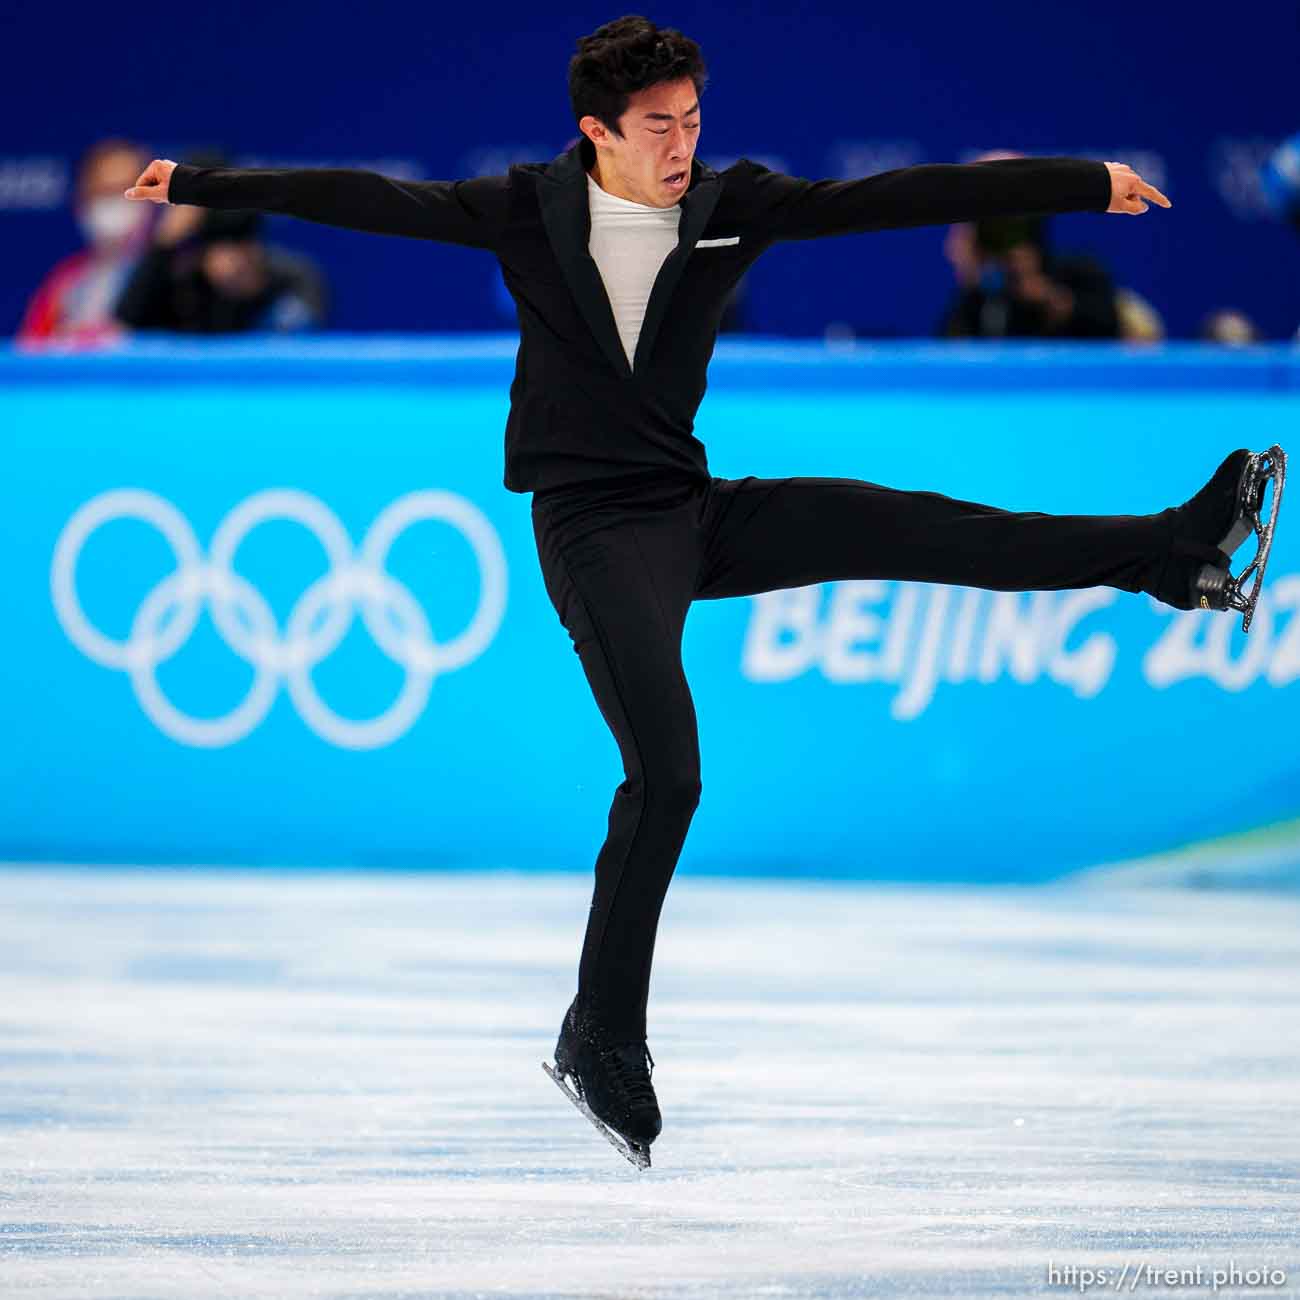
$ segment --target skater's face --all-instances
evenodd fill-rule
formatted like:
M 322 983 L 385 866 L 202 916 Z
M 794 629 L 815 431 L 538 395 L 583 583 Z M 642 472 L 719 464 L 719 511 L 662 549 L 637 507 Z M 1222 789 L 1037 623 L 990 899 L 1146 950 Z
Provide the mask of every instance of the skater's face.
M 670 208 L 680 201 L 690 182 L 692 160 L 698 141 L 700 129 L 700 102 L 693 81 L 688 77 L 676 81 L 661 83 L 631 95 L 627 109 L 618 122 L 623 137 L 614 134 L 592 115 L 585 116 L 578 125 L 597 149 L 597 162 L 592 176 L 605 191 L 647 206 Z

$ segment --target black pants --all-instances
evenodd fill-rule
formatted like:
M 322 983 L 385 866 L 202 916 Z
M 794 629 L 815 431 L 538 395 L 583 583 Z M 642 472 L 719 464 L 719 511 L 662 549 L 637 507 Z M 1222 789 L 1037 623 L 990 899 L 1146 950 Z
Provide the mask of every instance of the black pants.
M 695 710 L 680 656 L 683 627 L 692 600 L 742 596 L 842 579 L 898 579 L 1016 592 L 1109 586 L 1130 592 L 1184 591 L 1194 561 L 1171 553 L 1172 510 L 1143 516 L 1076 516 L 1010 512 L 929 492 L 896 490 L 860 480 L 828 478 L 747 479 L 702 481 L 662 478 L 646 483 L 534 496 L 533 524 L 546 590 L 574 645 L 598 705 L 620 748 L 625 777 L 614 793 L 606 838 L 595 863 L 595 888 L 579 970 L 579 994 L 617 1036 L 644 1038 L 651 964 L 661 908 L 702 790 Z

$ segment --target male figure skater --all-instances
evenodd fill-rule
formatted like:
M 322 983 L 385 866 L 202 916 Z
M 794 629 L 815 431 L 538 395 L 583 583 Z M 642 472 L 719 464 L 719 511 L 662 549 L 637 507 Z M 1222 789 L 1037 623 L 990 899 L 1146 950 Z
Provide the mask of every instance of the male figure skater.
M 690 603 L 843 579 L 896 579 L 1017 591 L 1107 586 L 1151 594 L 1175 608 L 1246 609 L 1257 593 L 1282 487 L 1283 452 L 1234 451 L 1190 501 L 1153 515 L 1070 516 L 1024 513 L 849 478 L 721 479 L 709 475 L 704 447 L 691 434 L 721 313 L 731 289 L 760 254 L 781 241 L 1004 216 L 1083 211 L 1139 214 L 1170 201 L 1124 164 L 1054 157 L 909 167 L 857 180 L 815 182 L 777 173 L 744 158 L 718 173 L 695 158 L 706 74 L 699 47 L 679 32 L 630 15 L 581 38 L 567 74 L 580 141 L 551 162 L 514 165 L 507 174 L 452 182 L 407 182 L 360 170 L 196 168 L 155 159 L 126 197 L 221 208 L 262 209 L 360 230 L 447 241 L 494 252 L 517 305 L 521 336 L 505 438 L 505 487 L 532 494 L 532 519 L 545 586 L 622 753 L 625 777 L 614 793 L 580 963 L 577 994 L 562 1023 L 551 1076 L 627 1158 L 644 1169 L 661 1126 L 646 1038 L 646 1007 L 655 937 L 663 901 L 702 789 L 695 713 L 679 651 Z M 1238 580 L 1230 575 L 1229 557 L 1253 530 L 1260 553 Z M 1268 478 L 1276 478 L 1268 528 L 1258 519 Z M 1238 586 L 1253 569 L 1257 587 L 1248 600 Z

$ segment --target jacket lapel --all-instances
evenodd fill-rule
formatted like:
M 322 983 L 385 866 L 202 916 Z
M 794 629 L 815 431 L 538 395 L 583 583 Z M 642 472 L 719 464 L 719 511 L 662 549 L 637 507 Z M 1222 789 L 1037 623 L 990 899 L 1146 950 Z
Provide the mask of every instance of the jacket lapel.
M 634 363 L 637 370 L 651 354 L 655 339 L 666 313 L 669 302 L 686 264 L 716 205 L 721 189 L 721 182 L 716 173 L 700 164 L 693 162 L 693 168 L 698 167 L 698 180 L 682 199 L 683 214 L 680 222 L 678 245 L 662 264 L 651 292 L 635 351 Z
M 543 184 L 538 186 L 537 194 L 548 239 L 580 310 L 613 368 L 624 379 L 631 378 L 632 368 L 628 364 L 599 268 L 587 250 L 587 243 L 591 236 L 591 208 L 587 200 L 587 176 L 576 146 L 560 156 L 542 174 Z
M 538 189 L 541 217 L 551 244 L 574 298 L 601 348 L 620 377 L 629 379 L 632 375 L 600 272 L 589 252 L 590 216 L 587 177 L 589 143 L 584 136 L 573 148 L 558 157 L 540 174 L 544 183 Z M 714 209 L 722 186 L 716 172 L 696 160 L 691 164 L 696 177 L 683 199 L 678 245 L 662 264 L 651 292 L 634 359 L 648 357 L 670 299 L 687 260 Z

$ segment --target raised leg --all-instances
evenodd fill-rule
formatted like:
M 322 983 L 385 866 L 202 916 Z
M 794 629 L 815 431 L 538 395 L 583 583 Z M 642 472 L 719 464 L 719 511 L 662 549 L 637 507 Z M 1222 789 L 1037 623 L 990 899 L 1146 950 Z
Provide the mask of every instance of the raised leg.
M 717 479 L 712 506 L 715 516 L 696 595 L 703 599 L 738 596 L 841 579 L 894 579 L 959 585 L 1005 591 L 1051 590 L 1105 585 L 1165 597 L 1186 581 L 1192 560 L 1171 554 L 1173 511 L 1152 515 L 1061 515 L 1011 511 L 924 491 L 904 491 L 853 478 Z

